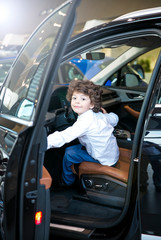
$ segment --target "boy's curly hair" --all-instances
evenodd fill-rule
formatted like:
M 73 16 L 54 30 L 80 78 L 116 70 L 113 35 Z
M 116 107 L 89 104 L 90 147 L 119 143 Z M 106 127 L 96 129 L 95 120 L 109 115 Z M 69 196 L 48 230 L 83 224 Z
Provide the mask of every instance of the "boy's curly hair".
M 90 99 L 92 104 L 94 105 L 94 108 L 92 109 L 94 112 L 98 112 L 101 111 L 102 104 L 101 102 L 101 98 L 103 91 L 104 90 L 101 90 L 100 86 L 96 85 L 92 82 L 88 80 L 75 80 L 71 81 L 69 86 L 68 88 L 67 95 L 66 97 L 68 101 L 71 101 L 73 93 L 74 92 L 79 92 L 84 94 L 88 96 L 89 96 Z

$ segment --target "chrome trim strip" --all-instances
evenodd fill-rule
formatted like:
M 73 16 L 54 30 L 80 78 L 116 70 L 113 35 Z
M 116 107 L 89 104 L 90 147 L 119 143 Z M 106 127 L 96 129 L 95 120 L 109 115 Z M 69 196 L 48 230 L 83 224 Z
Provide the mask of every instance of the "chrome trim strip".
M 65 230 L 78 232 L 82 232 L 86 229 L 84 228 L 77 227 L 66 225 L 62 225 L 58 224 L 50 223 L 50 227 L 55 228 L 64 229 Z
M 152 235 L 142 234 L 141 236 L 141 240 L 161 240 L 161 236 Z
M 14 122 L 24 125 L 29 126 L 27 127 L 33 126 L 33 121 L 29 121 L 21 119 L 18 118 L 10 115 L 4 114 L 0 114 L 0 117 L 6 119 L 7 119 Z
M 135 162 L 139 162 L 139 158 L 134 158 L 133 161 Z

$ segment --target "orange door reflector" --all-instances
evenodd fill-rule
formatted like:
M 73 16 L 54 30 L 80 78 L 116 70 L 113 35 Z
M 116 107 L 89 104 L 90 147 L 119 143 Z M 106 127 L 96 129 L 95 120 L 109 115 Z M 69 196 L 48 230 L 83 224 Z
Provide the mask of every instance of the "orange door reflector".
M 36 225 L 40 225 L 42 221 L 42 211 L 39 211 L 35 213 L 35 223 Z

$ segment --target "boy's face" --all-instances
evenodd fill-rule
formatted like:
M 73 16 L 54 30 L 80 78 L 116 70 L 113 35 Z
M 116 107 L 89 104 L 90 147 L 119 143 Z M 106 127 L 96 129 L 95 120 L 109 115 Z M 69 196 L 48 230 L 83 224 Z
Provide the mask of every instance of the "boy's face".
M 71 106 L 74 112 L 75 112 L 79 115 L 80 115 L 85 112 L 94 107 L 94 105 L 92 104 L 90 99 L 89 96 L 86 95 L 82 93 L 78 92 L 75 91 L 75 93 L 74 91 L 72 97 L 71 102 Z

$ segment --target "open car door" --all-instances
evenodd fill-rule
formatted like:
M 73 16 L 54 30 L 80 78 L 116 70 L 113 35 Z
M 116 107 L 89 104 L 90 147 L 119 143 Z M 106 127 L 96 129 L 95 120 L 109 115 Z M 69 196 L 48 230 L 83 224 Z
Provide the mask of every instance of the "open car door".
M 13 65 L 2 89 L 1 94 L 0 138 L 1 170 L 1 177 L 0 181 L 1 191 L 0 195 L 1 199 L 1 235 L 2 239 L 22 239 L 48 239 L 49 232 L 50 210 L 49 188 L 52 180 L 47 176 L 47 182 L 44 181 L 43 174 L 43 165 L 44 153 L 46 149 L 46 132 L 44 128 L 45 114 L 47 110 L 52 87 L 54 83 L 57 70 L 60 61 L 66 44 L 70 36 L 75 20 L 75 12 L 79 1 L 68 1 L 59 8 L 54 11 L 37 29 L 23 48 Z
M 160 90 L 161 82 L 161 51 L 153 72 L 148 90 L 145 97 L 144 104 L 140 113 L 140 118 L 138 124 L 138 132 L 135 134 L 144 133 L 143 137 L 142 135 L 143 142 L 136 142 L 136 146 L 140 145 L 139 170 L 140 170 L 138 175 L 139 179 L 138 184 L 139 182 L 140 195 L 139 193 L 140 204 L 139 208 L 140 218 L 142 233 L 142 240 L 147 239 L 151 240 L 154 239 L 161 239 L 161 209 L 160 207 L 161 195 L 161 140 L 160 136 L 161 122 L 161 104 L 160 106 L 161 98 L 161 88 Z

